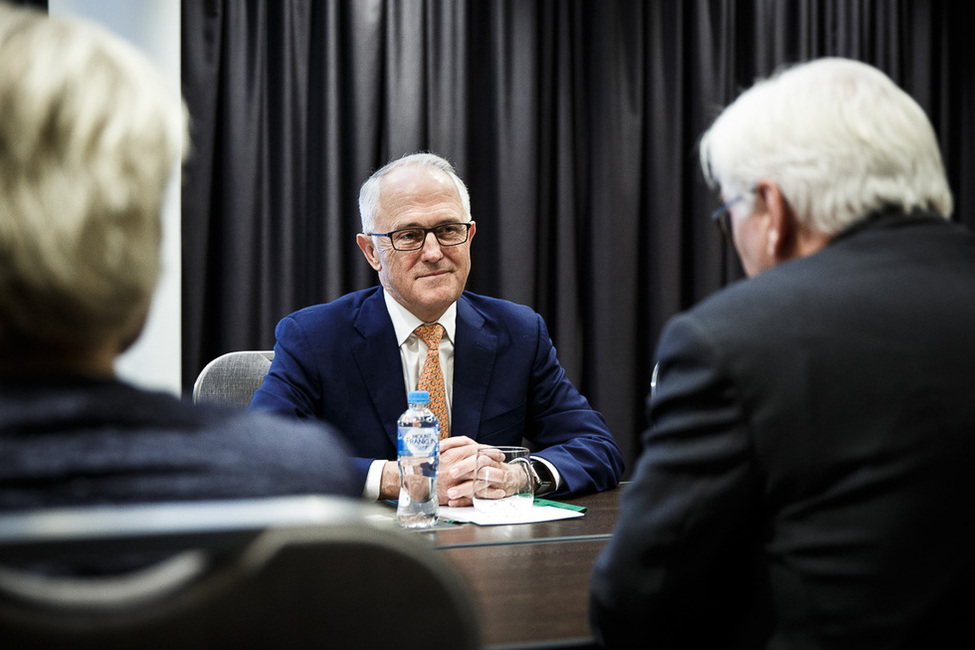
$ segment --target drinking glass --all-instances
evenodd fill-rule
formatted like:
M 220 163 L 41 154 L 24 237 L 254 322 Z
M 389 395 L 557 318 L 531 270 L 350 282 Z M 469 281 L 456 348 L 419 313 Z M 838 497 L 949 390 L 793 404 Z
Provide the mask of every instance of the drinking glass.
M 474 508 L 483 512 L 500 508 L 520 508 L 531 507 L 534 499 L 532 474 L 530 468 L 529 449 L 525 447 L 508 446 L 490 447 L 486 446 L 479 449 L 476 454 L 473 499 Z

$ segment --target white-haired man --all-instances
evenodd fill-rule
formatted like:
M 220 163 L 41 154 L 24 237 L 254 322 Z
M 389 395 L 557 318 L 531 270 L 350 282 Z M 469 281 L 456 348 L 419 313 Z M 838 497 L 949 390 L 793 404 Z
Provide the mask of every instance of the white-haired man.
M 462 506 L 472 503 L 475 450 L 480 446 L 520 445 L 527 438 L 536 448 L 530 461 L 537 494 L 564 496 L 610 489 L 618 484 L 623 471 L 622 455 L 601 414 L 595 411 L 567 378 L 541 316 L 525 306 L 464 291 L 471 264 L 470 247 L 476 230 L 467 189 L 448 161 L 432 153 L 415 153 L 396 159 L 374 173 L 360 188 L 359 203 L 363 231 L 356 240 L 367 262 L 377 272 L 381 287 L 350 293 L 332 302 L 303 309 L 282 319 L 276 329 L 275 358 L 267 378 L 254 396 L 252 407 L 309 419 L 322 419 L 340 428 L 353 450 L 355 471 L 365 499 L 393 499 L 399 495 L 399 473 L 396 461 L 396 419 L 407 407 L 407 392 L 418 387 L 424 374 L 435 367 L 439 380 L 441 434 L 450 433 L 440 444 L 439 500 L 443 505 Z M 437 332 L 435 340 L 420 335 L 431 328 Z
M 0 4 L 0 510 L 91 504 L 255 497 L 315 493 L 352 494 L 352 476 L 344 443 L 326 428 L 266 416 L 193 407 L 168 395 L 145 392 L 115 380 L 114 361 L 141 331 L 158 276 L 161 235 L 160 209 L 167 181 L 186 147 L 186 114 L 181 98 L 139 51 L 100 28 L 75 20 L 50 18 L 37 11 Z
M 975 413 L 970 380 L 975 354 L 975 237 L 948 221 L 953 206 L 934 132 L 922 109 L 879 70 L 860 62 L 823 59 L 787 69 L 745 92 L 720 115 L 701 140 L 701 158 L 706 177 L 721 191 L 725 204 L 714 216 L 733 242 L 749 278 L 720 292 L 670 322 L 658 342 L 658 381 L 648 400 L 649 427 L 634 476 L 624 495 L 618 528 L 594 567 L 591 585 L 591 619 L 597 635 L 609 648 L 639 642 L 653 648 L 876 648 L 971 646 L 970 614 L 975 536 L 970 514 L 975 503 Z

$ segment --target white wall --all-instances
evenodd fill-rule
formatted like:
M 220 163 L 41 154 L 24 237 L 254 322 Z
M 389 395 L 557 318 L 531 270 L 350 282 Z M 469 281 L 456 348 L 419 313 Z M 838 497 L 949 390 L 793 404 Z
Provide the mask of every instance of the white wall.
M 117 361 L 116 368 L 119 378 L 148 388 L 163 390 L 177 394 L 181 393 L 181 310 L 180 205 L 179 172 L 175 169 L 163 209 L 163 224 L 162 277 L 155 296 L 146 328 L 137 343 Z M 146 52 L 176 87 L 180 87 L 180 0 L 48 0 L 49 14 L 72 14 L 100 23 Z

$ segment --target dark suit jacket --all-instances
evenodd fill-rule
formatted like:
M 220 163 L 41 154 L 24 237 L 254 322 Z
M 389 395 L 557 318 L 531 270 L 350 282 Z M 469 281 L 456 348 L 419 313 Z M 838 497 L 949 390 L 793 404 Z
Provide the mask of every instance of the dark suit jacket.
M 658 347 L 659 376 L 649 407 L 650 425 L 632 482 L 624 490 L 618 529 L 595 565 L 591 585 L 591 617 L 597 634 L 611 647 L 639 638 L 643 647 L 901 648 L 972 647 L 971 608 L 975 591 L 975 390 L 975 238 L 941 219 L 896 213 L 877 216 L 810 257 L 784 264 L 733 286 L 670 322 Z
M 84 505 L 251 498 L 309 494 L 359 495 L 344 442 L 322 423 L 297 422 L 274 416 L 192 404 L 163 393 L 149 392 L 120 382 L 62 373 L 41 372 L 27 375 L 0 373 L 0 511 Z
M 603 419 L 566 378 L 541 317 L 527 307 L 466 292 L 458 299 L 451 432 L 491 445 L 520 445 L 525 437 L 537 447 L 537 455 L 551 462 L 559 471 L 565 484 L 561 494 L 590 492 L 612 488 L 619 482 L 623 468 L 622 456 Z M 276 327 L 275 359 L 262 387 L 256 392 L 251 406 L 300 417 L 322 419 L 335 425 L 353 446 L 358 476 L 363 484 L 372 459 L 396 459 L 396 421 L 407 407 L 407 394 L 394 331 L 380 287 L 347 294 L 336 301 L 303 309 L 284 318 Z

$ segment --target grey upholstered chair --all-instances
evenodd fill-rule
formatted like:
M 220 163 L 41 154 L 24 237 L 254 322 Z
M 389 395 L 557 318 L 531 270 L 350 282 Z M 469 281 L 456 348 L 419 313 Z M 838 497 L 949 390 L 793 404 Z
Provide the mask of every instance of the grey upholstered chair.
M 236 501 L 77 508 L 0 515 L 0 646 L 14 648 L 69 648 L 190 650 L 216 648 L 425 648 L 479 648 L 480 627 L 471 594 L 445 558 L 425 540 L 400 529 L 377 506 L 352 499 L 310 496 Z M 80 557 L 88 567 L 99 558 L 123 558 L 129 554 L 154 553 L 159 559 L 148 567 L 104 576 L 65 575 L 64 568 Z M 51 575 L 50 566 L 62 566 L 61 575 Z
M 261 386 L 275 354 L 270 350 L 249 350 L 229 352 L 218 357 L 207 364 L 200 373 L 194 385 L 193 394 L 193 402 L 226 404 L 246 408 L 249 404 L 255 391 Z

